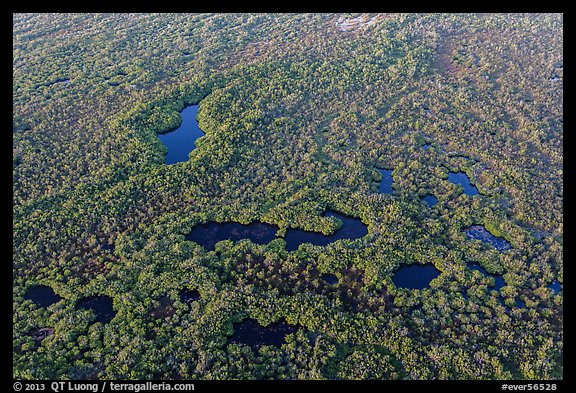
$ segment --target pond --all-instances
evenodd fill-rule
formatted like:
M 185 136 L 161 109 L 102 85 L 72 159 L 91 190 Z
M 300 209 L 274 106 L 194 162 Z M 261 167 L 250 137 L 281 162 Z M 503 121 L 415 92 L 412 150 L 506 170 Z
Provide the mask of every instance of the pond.
M 448 180 L 454 184 L 460 185 L 464 188 L 464 193 L 469 196 L 478 195 L 479 193 L 477 189 L 470 181 L 466 173 L 462 172 L 449 172 L 448 176 Z
M 46 308 L 55 303 L 61 300 L 61 297 L 54 292 L 52 288 L 48 286 L 41 285 L 29 288 L 24 296 L 24 300 L 30 300 L 38 306 L 41 307 Z
M 359 219 L 351 217 L 332 211 L 328 211 L 325 216 L 328 217 L 334 217 L 342 220 L 343 224 L 336 232 L 331 235 L 325 235 L 321 233 L 307 231 L 300 229 L 295 229 L 291 228 L 287 229 L 285 237 L 287 251 L 292 251 L 297 250 L 300 245 L 304 243 L 308 243 L 320 246 L 325 246 L 337 240 L 344 239 L 356 239 L 365 236 L 368 232 L 367 226 Z
M 554 280 L 548 287 L 548 288 L 553 290 L 555 294 L 558 294 L 562 289 L 562 285 L 556 280 Z
M 100 247 L 102 250 L 106 250 L 111 252 L 114 253 L 115 247 L 113 244 L 105 243 L 104 243 L 100 245 Z
M 254 348 L 258 348 L 264 345 L 271 345 L 279 348 L 285 341 L 285 337 L 289 334 L 295 333 L 298 331 L 298 327 L 290 325 L 284 322 L 279 322 L 273 323 L 265 327 L 261 326 L 256 320 L 248 319 L 239 324 L 234 324 L 234 335 L 229 339 L 229 343 L 244 344 Z
M 498 251 L 502 252 L 510 249 L 511 247 L 510 243 L 504 239 L 496 237 L 489 232 L 484 226 L 480 225 L 474 225 L 466 229 L 466 237 L 470 239 L 480 240 L 483 242 L 488 243 L 495 247 Z
M 335 285 L 339 283 L 338 277 L 336 275 L 332 274 L 322 274 L 320 277 L 322 280 L 331 285 Z
M 471 270 L 475 270 L 480 272 L 484 275 L 486 276 L 490 276 L 494 278 L 494 289 L 498 291 L 504 286 L 506 285 L 506 284 L 502 276 L 488 273 L 482 266 L 476 263 L 473 263 L 468 265 L 468 266 Z
M 258 222 L 254 222 L 246 225 L 232 222 L 222 223 L 211 222 L 195 226 L 192 230 L 186 237 L 187 240 L 195 242 L 207 250 L 214 250 L 216 243 L 225 240 L 237 241 L 243 239 L 248 239 L 257 244 L 266 244 L 275 239 L 279 228 L 275 225 Z M 296 251 L 301 244 L 306 243 L 321 246 L 325 246 L 335 241 L 342 239 L 356 239 L 365 236 L 368 232 L 367 226 L 359 219 L 351 217 L 333 211 L 329 211 L 324 215 L 327 217 L 334 217 L 342 220 L 342 225 L 336 232 L 331 235 L 325 235 L 319 232 L 314 232 L 291 228 L 286 230 L 285 238 L 287 251 Z
M 437 277 L 441 273 L 431 264 L 422 265 L 414 263 L 413 264 L 400 267 L 395 273 L 392 278 L 393 283 L 397 288 L 420 289 L 427 288 L 431 280 Z
M 200 293 L 196 290 L 185 290 L 180 293 L 180 298 L 181 302 L 182 302 L 189 305 L 193 302 L 199 300 L 201 297 Z
M 81 298 L 76 304 L 76 309 L 88 309 L 93 311 L 96 317 L 96 321 L 103 323 L 107 323 L 111 321 L 114 317 L 115 313 L 113 309 L 113 299 L 107 296 L 90 296 L 92 297 Z
M 217 243 L 223 240 L 228 240 L 237 241 L 243 239 L 250 239 L 253 243 L 260 244 L 267 244 L 275 238 L 278 227 L 270 224 L 258 222 L 254 222 L 247 225 L 233 222 L 221 223 L 211 222 L 195 226 L 186 239 L 197 243 L 207 250 L 214 250 Z
M 433 195 L 429 194 L 422 198 L 423 202 L 424 200 L 430 208 L 437 204 L 438 202 L 437 198 Z
M 195 149 L 195 141 L 200 137 L 204 135 L 204 132 L 200 130 L 196 117 L 198 108 L 198 105 L 192 105 L 182 110 L 180 114 L 182 118 L 182 123 L 176 130 L 162 134 L 158 134 L 158 137 L 168 150 L 165 159 L 165 163 L 169 165 L 175 163 L 188 161 L 190 152 Z
M 168 296 L 164 296 L 158 299 L 158 305 L 150 310 L 150 316 L 155 319 L 165 319 L 173 316 L 176 310 L 174 309 L 172 300 Z
M 388 170 L 389 169 L 378 169 L 379 171 L 382 175 L 382 179 L 379 186 L 379 193 L 384 194 L 392 194 L 393 192 L 392 183 L 393 185 L 392 169 Z
M 28 335 L 32 336 L 37 342 L 41 341 L 50 336 L 54 334 L 54 329 L 50 327 L 45 327 L 43 328 L 35 328 L 29 331 Z

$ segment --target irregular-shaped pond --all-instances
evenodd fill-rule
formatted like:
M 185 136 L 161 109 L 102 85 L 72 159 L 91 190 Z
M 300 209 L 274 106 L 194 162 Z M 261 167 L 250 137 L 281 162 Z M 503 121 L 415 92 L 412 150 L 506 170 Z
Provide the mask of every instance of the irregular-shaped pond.
M 247 225 L 232 222 L 222 223 L 211 222 L 195 226 L 186 238 L 191 241 L 196 242 L 207 250 L 214 250 L 215 244 L 223 240 L 228 240 L 237 241 L 243 239 L 250 239 L 253 243 L 260 244 L 267 244 L 275 238 L 278 227 L 267 223 L 254 222 Z
M 330 285 L 335 285 L 339 283 L 338 277 L 336 275 L 332 274 L 322 274 L 320 277 L 321 279 Z
M 427 288 L 431 280 L 437 277 L 441 273 L 431 264 L 422 265 L 414 263 L 413 264 L 400 267 L 391 279 L 397 288 L 420 289 Z
M 491 274 L 486 271 L 481 265 L 474 263 L 473 264 L 469 264 L 468 266 L 471 270 L 475 270 L 480 272 L 484 275 L 486 276 L 490 276 L 494 278 L 494 288 L 498 291 L 504 286 L 506 285 L 505 281 L 501 275 Z
M 28 334 L 33 337 L 35 341 L 39 342 L 50 336 L 54 334 L 54 329 L 50 327 L 45 327 L 43 328 L 36 328 L 29 331 Z
M 30 300 L 38 306 L 41 307 L 46 308 L 55 303 L 61 300 L 61 297 L 54 292 L 52 288 L 48 286 L 41 285 L 29 288 L 24 296 L 24 300 Z
M 548 287 L 548 288 L 553 290 L 555 294 L 557 294 L 562 290 L 562 286 L 558 281 L 554 280 Z
M 379 171 L 382 175 L 382 179 L 379 185 L 379 193 L 384 194 L 392 194 L 393 192 L 392 183 L 393 185 L 392 169 L 378 169 Z
M 192 105 L 182 110 L 180 114 L 182 118 L 182 123 L 176 130 L 162 134 L 158 134 L 158 137 L 161 141 L 168 149 L 165 159 L 165 164 L 171 164 L 188 161 L 190 152 L 195 149 L 195 141 L 200 137 L 204 135 L 204 131 L 200 130 L 196 117 L 198 108 L 198 105 Z
M 114 317 L 115 313 L 113 309 L 113 299 L 107 296 L 90 296 L 92 297 L 83 298 L 79 300 L 76 304 L 76 309 L 88 309 L 93 311 L 96 317 L 96 321 L 103 323 L 107 323 L 111 321 Z
M 276 233 L 279 228 L 274 225 L 258 222 L 254 222 L 247 225 L 232 222 L 224 223 L 218 223 L 212 222 L 195 226 L 192 230 L 186 237 L 186 239 L 197 243 L 207 250 L 214 250 L 215 244 L 223 240 L 228 240 L 237 241 L 243 239 L 250 239 L 253 243 L 260 244 L 266 244 L 276 238 Z M 285 238 L 287 251 L 292 251 L 297 250 L 300 245 L 304 243 L 308 243 L 320 246 L 324 246 L 340 239 L 356 239 L 365 236 L 368 232 L 367 226 L 359 219 L 351 217 L 332 211 L 328 211 L 325 216 L 338 218 L 343 222 L 342 226 L 332 235 L 325 235 L 321 233 L 290 228 L 286 230 Z
M 437 204 L 438 202 L 437 198 L 433 195 L 429 194 L 422 198 L 422 200 L 426 202 L 430 208 Z
M 488 243 L 495 247 L 498 251 L 502 252 L 507 250 L 511 248 L 510 243 L 504 239 L 496 237 L 489 232 L 484 226 L 480 225 L 474 225 L 466 229 L 466 237 L 471 239 L 480 240 L 483 242 Z
M 466 173 L 462 172 L 449 172 L 448 177 L 449 181 L 454 184 L 458 184 L 462 186 L 465 194 L 471 196 L 479 194 L 477 189 L 470 181 Z
M 189 305 L 193 302 L 199 300 L 201 297 L 200 293 L 196 290 L 185 290 L 180 293 L 180 298 L 181 302 L 182 302 Z
M 100 247 L 102 250 L 106 250 L 111 252 L 114 253 L 115 247 L 113 244 L 105 243 L 104 243 L 100 245 Z
M 229 343 L 245 344 L 253 348 L 258 348 L 264 345 L 272 345 L 279 348 L 285 341 L 285 337 L 289 334 L 297 332 L 298 327 L 290 325 L 284 322 L 279 322 L 273 323 L 265 327 L 261 326 L 257 321 L 250 319 L 238 324 L 234 324 L 234 335 L 229 339 Z
M 172 300 L 168 296 L 164 296 L 158 299 L 158 305 L 151 310 L 150 313 L 151 317 L 155 319 L 165 319 L 173 316 L 176 310 L 174 309 Z
M 285 239 L 286 243 L 286 251 L 292 251 L 297 250 L 300 245 L 304 243 L 308 243 L 320 246 L 325 246 L 337 240 L 344 239 L 356 239 L 364 236 L 368 233 L 367 226 L 359 219 L 351 217 L 332 211 L 328 211 L 325 216 L 328 217 L 334 217 L 342 220 L 343 224 L 336 232 L 331 235 L 325 235 L 321 233 L 307 231 L 300 229 L 295 229 L 291 228 L 286 231 Z

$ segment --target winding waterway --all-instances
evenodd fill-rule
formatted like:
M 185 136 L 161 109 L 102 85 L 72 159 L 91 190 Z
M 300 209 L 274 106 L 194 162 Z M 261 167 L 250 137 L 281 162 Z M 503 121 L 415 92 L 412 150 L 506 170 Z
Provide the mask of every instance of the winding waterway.
M 471 196 L 480 194 L 474 184 L 471 183 L 466 173 L 462 172 L 449 172 L 448 176 L 448 180 L 454 184 L 461 185 L 463 188 L 465 194 Z
M 253 222 L 247 225 L 233 222 L 217 223 L 215 221 L 195 226 L 187 236 L 187 240 L 195 242 L 207 250 L 214 250 L 216 243 L 225 240 L 231 240 L 235 242 L 244 239 L 248 239 L 257 244 L 267 244 L 276 238 L 276 234 L 279 228 L 275 225 L 259 222 Z M 308 243 L 319 246 L 325 246 L 338 240 L 343 239 L 349 239 L 353 240 L 365 236 L 368 232 L 367 226 L 359 219 L 352 217 L 333 211 L 328 211 L 324 216 L 338 218 L 343 222 L 342 226 L 331 235 L 325 235 L 319 232 L 313 232 L 300 229 L 290 228 L 286 230 L 285 238 L 287 251 L 294 251 L 298 249 L 301 244 Z
M 200 128 L 196 120 L 198 105 L 192 105 L 187 107 L 180 112 L 182 119 L 181 125 L 176 129 L 167 133 L 157 135 L 160 141 L 167 147 L 168 151 L 165 158 L 165 163 L 169 165 L 175 163 L 188 161 L 190 152 L 196 148 L 195 143 L 197 139 L 205 134 Z

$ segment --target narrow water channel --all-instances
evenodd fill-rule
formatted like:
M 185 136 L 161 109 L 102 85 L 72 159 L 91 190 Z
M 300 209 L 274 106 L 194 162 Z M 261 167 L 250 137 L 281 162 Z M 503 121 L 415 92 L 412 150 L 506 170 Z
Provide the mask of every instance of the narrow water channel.
M 180 114 L 182 118 L 181 126 L 176 129 L 167 133 L 157 135 L 160 141 L 167 147 L 168 151 L 165 158 L 165 163 L 169 165 L 175 163 L 188 161 L 189 155 L 195 148 L 195 143 L 197 139 L 206 134 L 200 129 L 196 119 L 198 107 L 198 105 L 192 105 L 182 110 Z

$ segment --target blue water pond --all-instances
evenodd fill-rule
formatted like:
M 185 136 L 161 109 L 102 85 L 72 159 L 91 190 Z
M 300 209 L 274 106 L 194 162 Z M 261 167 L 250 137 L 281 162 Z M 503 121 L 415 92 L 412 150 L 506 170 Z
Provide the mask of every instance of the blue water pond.
M 396 287 L 400 288 L 419 289 L 423 289 L 427 287 L 432 279 L 436 278 L 441 273 L 431 264 L 422 265 L 413 263 L 413 264 L 400 267 L 396 272 L 392 278 L 392 280 Z
M 480 240 L 483 242 L 490 244 L 495 247 L 498 251 L 502 252 L 510 249 L 511 247 L 510 243 L 504 239 L 496 237 L 489 232 L 484 226 L 478 225 L 474 225 L 466 229 L 466 237 L 470 239 Z
M 454 184 L 462 185 L 465 194 L 471 196 L 479 194 L 477 189 L 470 181 L 466 173 L 462 172 L 449 172 L 448 176 L 448 180 Z
M 192 105 L 182 110 L 180 114 L 182 118 L 182 123 L 178 128 L 170 132 L 162 134 L 158 134 L 158 138 L 168 149 L 165 159 L 165 164 L 171 164 L 188 161 L 190 152 L 195 148 L 195 141 L 200 137 L 206 134 L 199 128 L 198 122 L 196 120 L 198 105 Z
M 382 179 L 379 185 L 379 193 L 386 194 L 392 194 L 393 192 L 392 183 L 393 185 L 392 169 L 378 169 L 379 171 L 382 175 Z
M 437 204 L 438 202 L 437 198 L 433 195 L 429 194 L 422 198 L 422 200 L 426 202 L 430 208 Z

